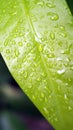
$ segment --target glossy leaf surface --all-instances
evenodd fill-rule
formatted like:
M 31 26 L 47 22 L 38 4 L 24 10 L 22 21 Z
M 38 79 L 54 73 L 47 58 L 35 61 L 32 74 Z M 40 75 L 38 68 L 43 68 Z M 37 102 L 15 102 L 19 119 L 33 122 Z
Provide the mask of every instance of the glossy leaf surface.
M 29 0 L 6 0 L 0 0 L 0 51 L 10 71 L 17 82 L 23 90 L 32 101 L 46 118 L 53 126 L 56 130 L 73 130 L 73 19 L 71 14 L 65 1 L 63 0 Z

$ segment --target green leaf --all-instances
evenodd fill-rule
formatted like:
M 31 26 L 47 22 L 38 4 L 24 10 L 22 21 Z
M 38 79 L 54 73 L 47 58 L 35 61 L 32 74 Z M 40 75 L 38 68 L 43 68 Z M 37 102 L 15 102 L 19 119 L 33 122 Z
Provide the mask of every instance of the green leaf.
M 56 130 L 73 130 L 73 19 L 65 0 L 30 0 L 9 0 L 0 0 L 0 50 L 3 57 L 10 71 L 17 82 L 23 90 L 31 100 L 37 107 L 45 117 L 53 126 Z

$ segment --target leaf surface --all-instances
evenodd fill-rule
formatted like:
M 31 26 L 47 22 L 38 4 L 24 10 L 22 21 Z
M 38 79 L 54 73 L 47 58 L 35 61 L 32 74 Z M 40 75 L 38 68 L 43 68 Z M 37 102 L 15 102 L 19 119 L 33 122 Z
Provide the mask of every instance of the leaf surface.
M 31 100 L 37 107 L 45 117 L 53 126 L 56 130 L 73 130 L 73 19 L 71 14 L 65 1 L 63 0 L 29 0 L 6 0 L 0 0 L 0 51 L 10 71 L 17 82 L 23 90 Z

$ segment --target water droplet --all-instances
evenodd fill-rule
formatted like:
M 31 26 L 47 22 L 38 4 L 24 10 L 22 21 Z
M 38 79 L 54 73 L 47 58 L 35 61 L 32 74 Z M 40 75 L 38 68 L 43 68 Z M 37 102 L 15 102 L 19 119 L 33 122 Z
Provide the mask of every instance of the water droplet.
M 35 100 L 35 96 L 34 95 L 32 96 L 33 100 Z
M 44 77 L 46 77 L 46 73 L 43 72 L 41 75 Z
M 46 3 L 46 6 L 50 8 L 54 8 L 56 6 L 54 4 L 50 3 Z
M 49 113 L 47 109 L 47 108 L 44 107 L 43 109 L 46 114 L 48 114 Z
M 61 24 L 60 29 L 64 31 L 65 29 L 66 28 L 62 25 Z
M 15 44 L 17 43 L 14 41 L 12 41 L 13 46 Z
M 4 14 L 6 12 L 4 8 L 3 11 Z
M 19 55 L 19 51 L 17 50 L 15 50 L 15 56 L 18 57 Z
M 27 43 L 27 47 L 28 47 L 32 44 L 29 43 Z
M 58 34 L 61 34 L 59 35 L 65 38 L 66 36 L 67 38 L 67 34 L 63 32 Z
M 53 41 L 55 38 L 55 33 L 53 32 L 50 33 L 50 37 Z
M 57 61 L 62 61 L 62 59 L 63 58 L 59 57 L 58 56 Z
M 28 88 L 31 89 L 32 87 L 32 85 L 29 85 Z
M 49 18 L 54 21 L 58 20 L 59 18 L 59 17 L 57 13 L 49 12 L 46 14 L 51 17 Z
M 24 74 L 24 78 L 26 79 L 28 75 L 28 73 L 26 71 Z
M 10 52 L 10 50 L 8 49 L 6 49 L 6 53 L 9 54 Z
M 69 78 L 68 81 L 71 82 L 71 78 Z
M 8 44 L 8 42 L 6 42 L 5 41 L 4 46 L 7 46 Z
M 44 93 L 41 93 L 41 97 L 44 98 Z
M 21 68 L 21 64 L 18 64 L 17 67 L 20 68 Z
M 67 94 L 64 94 L 64 99 L 67 100 L 68 99 Z
M 62 70 L 58 70 L 57 73 L 60 74 L 64 74 L 65 73 L 65 69 L 60 69 Z
M 23 46 L 23 43 L 21 42 L 17 43 L 20 45 L 18 46 Z
M 18 36 L 15 34 L 14 37 L 15 38 Z
M 42 7 L 44 7 L 45 4 L 43 0 L 42 2 L 39 2 L 38 5 Z
M 41 52 L 43 51 L 43 48 L 41 44 L 40 44 L 38 48 L 40 53 Z
M 60 17 L 56 14 L 55 14 L 49 19 L 54 20 L 58 20 L 59 18 Z
M 19 33 L 19 36 L 23 36 L 23 33 Z
M 56 117 L 53 119 L 57 122 L 58 122 L 58 118 Z
M 68 110 L 71 111 L 72 109 L 72 107 L 70 106 L 68 106 Z
M 45 102 L 49 101 L 48 100 L 45 96 Z
M 37 81 L 40 81 L 40 78 L 37 78 Z

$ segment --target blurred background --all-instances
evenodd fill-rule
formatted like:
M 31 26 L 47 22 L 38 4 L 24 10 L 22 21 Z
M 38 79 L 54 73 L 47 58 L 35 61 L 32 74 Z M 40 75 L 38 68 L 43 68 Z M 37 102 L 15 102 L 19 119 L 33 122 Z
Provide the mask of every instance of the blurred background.
M 54 130 L 53 128 L 41 114 L 34 105 L 23 92 L 13 78 L 10 73 L 1 55 L 0 56 L 0 130 Z M 73 15 L 73 0 L 67 0 L 69 6 L 72 13 Z

